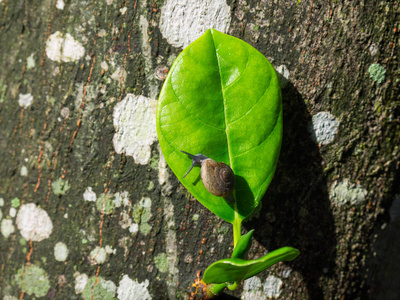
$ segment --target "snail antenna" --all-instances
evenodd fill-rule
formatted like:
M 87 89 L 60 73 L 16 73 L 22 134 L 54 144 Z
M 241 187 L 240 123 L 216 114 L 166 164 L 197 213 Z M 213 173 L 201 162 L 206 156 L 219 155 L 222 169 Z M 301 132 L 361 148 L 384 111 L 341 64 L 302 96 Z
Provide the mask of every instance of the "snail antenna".
M 186 152 L 182 150 L 181 151 L 181 152 L 189 156 L 192 160 L 192 164 L 190 168 L 187 173 L 182 177 L 185 178 L 188 173 L 192 170 L 195 165 L 200 164 L 201 166 L 201 164 L 204 160 L 208 158 L 208 157 L 204 156 L 206 155 L 200 154 L 194 155 Z

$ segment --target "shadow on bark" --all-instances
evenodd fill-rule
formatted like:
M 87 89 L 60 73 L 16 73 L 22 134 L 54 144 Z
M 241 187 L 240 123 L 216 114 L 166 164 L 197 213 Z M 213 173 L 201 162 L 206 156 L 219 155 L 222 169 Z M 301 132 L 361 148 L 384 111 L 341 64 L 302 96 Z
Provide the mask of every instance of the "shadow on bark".
M 285 246 L 291 246 L 299 249 L 301 253 L 299 257 L 289 264 L 292 269 L 297 271 L 301 274 L 306 285 L 309 299 L 324 299 L 323 290 L 319 284 L 321 276 L 333 273 L 336 241 L 335 235 L 334 220 L 330 206 L 329 195 L 325 178 L 323 174 L 323 164 L 318 145 L 312 141 L 308 126 L 311 121 L 311 117 L 301 96 L 294 86 L 289 81 L 282 91 L 284 120 L 284 134 L 280 157 L 275 176 L 263 200 L 259 215 L 243 225 L 248 230 L 255 228 L 254 238 L 269 251 Z
M 367 265 L 363 268 L 364 275 L 367 275 L 367 283 L 363 296 L 364 299 L 379 300 L 395 300 L 399 299 L 400 291 L 400 272 L 400 240 L 399 236 L 400 226 L 400 195 L 391 203 L 391 207 L 385 211 L 389 211 L 390 217 L 386 215 L 384 221 L 387 222 L 385 227 L 379 226 L 374 232 L 372 236 L 378 236 L 373 244 L 372 249 L 366 261 Z M 400 176 L 395 181 L 395 185 L 399 191 L 400 183 Z

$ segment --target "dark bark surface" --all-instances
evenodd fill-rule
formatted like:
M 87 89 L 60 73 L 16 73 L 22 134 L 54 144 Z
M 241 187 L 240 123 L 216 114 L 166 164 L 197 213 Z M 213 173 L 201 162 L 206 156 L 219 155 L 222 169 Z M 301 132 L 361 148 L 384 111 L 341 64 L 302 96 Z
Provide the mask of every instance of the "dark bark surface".
M 106 300 L 116 297 L 125 274 L 139 284 L 144 284 L 153 299 L 189 299 L 195 281 L 211 262 L 230 256 L 232 249 L 232 227 L 202 207 L 181 185 L 169 169 L 164 166 L 156 140 L 151 145 L 151 158 L 142 165 L 131 156 L 117 153 L 113 145 L 115 107 L 130 93 L 156 100 L 165 72 L 182 49 L 170 45 L 160 32 L 161 8 L 167 1 L 66 1 L 63 10 L 56 8 L 57 1 L 3 0 L 0 4 L 0 202 L 1 217 L 0 252 L 0 295 L 27 299 L 45 297 L 53 299 L 89 299 L 91 294 Z M 279 299 L 398 299 L 400 295 L 398 268 L 399 256 L 399 205 L 391 205 L 400 192 L 400 72 L 399 57 L 400 5 L 397 1 L 243 1 L 227 1 L 231 11 L 230 34 L 246 41 L 263 53 L 279 71 L 284 64 L 290 75 L 282 79 L 284 135 L 280 159 L 274 179 L 263 200 L 262 207 L 243 227 L 245 231 L 256 229 L 250 258 L 256 258 L 279 247 L 292 246 L 300 249 L 301 255 L 291 263 L 281 263 L 258 275 L 254 299 L 267 299 L 262 286 L 270 275 L 283 281 Z M 50 235 L 41 241 L 25 239 L 16 220 L 28 203 L 47 212 L 53 226 Z M 85 55 L 74 61 L 53 61 L 46 50 L 46 42 L 56 31 L 70 35 L 84 47 Z M 319 112 L 328 112 L 339 121 L 339 129 L 334 140 L 326 145 L 316 143 L 310 131 L 311 119 Z M 94 287 L 77 294 L 76 278 L 85 274 Z M 65 261 L 56 260 L 54 247 L 61 242 L 68 247 L 68 255 Z M 97 194 L 97 202 L 85 201 L 83 195 L 89 186 Z M 227 293 L 226 300 L 248 295 L 242 285 L 239 290 Z M 21 95 L 32 95 L 32 103 L 23 107 L 19 104 Z M 48 285 L 35 282 L 41 269 L 46 273 Z M 380 78 L 371 67 L 378 64 L 386 71 Z M 128 231 L 131 224 L 137 222 L 139 231 L 135 233 Z M 118 206 L 118 200 L 127 193 L 127 201 Z M 105 261 L 95 263 L 104 253 Z

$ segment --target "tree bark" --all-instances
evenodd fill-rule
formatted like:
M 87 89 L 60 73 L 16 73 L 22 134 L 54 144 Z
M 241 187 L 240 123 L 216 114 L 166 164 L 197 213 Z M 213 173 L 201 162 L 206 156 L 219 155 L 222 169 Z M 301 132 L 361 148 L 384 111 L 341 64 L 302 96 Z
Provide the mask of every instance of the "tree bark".
M 165 163 L 155 135 L 154 114 L 157 98 L 168 70 L 183 48 L 203 27 L 222 26 L 226 32 L 251 44 L 268 58 L 280 74 L 283 95 L 284 135 L 280 158 L 274 179 L 263 200 L 262 207 L 243 227 L 243 232 L 255 229 L 254 241 L 248 257 L 257 258 L 278 247 L 293 246 L 302 252 L 292 263 L 280 263 L 244 283 L 235 291 L 226 291 L 225 298 L 266 299 L 398 299 L 400 292 L 398 283 L 400 207 L 400 168 L 399 35 L 400 5 L 398 1 L 278 1 L 208 0 L 204 2 L 168 0 L 37 1 L 3 0 L 0 4 L 0 216 L 0 295 L 4 299 L 26 299 L 46 297 L 56 299 L 188 299 L 196 293 L 195 284 L 210 263 L 230 256 L 233 247 L 231 226 L 208 211 L 185 190 Z

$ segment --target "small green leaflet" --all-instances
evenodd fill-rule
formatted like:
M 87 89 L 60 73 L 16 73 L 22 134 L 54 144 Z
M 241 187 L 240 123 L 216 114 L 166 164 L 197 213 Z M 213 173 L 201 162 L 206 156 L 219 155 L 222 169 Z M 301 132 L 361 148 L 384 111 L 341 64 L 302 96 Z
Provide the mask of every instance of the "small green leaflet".
M 254 230 L 255 229 L 253 229 L 246 234 L 241 236 L 238 241 L 234 249 L 231 257 L 233 258 L 237 258 L 244 259 L 247 254 L 247 253 L 251 247 L 252 243 L 252 237 Z
M 280 87 L 274 68 L 260 52 L 240 39 L 209 29 L 199 38 L 182 51 L 174 63 L 164 83 L 159 99 L 157 110 L 157 131 L 160 145 L 165 158 L 172 171 L 193 196 L 216 215 L 231 223 L 246 218 L 257 207 L 273 176 L 278 159 L 282 136 L 282 112 Z M 235 174 L 235 190 L 233 194 L 235 201 L 230 201 L 211 195 L 204 187 L 200 178 L 200 167 L 195 167 L 184 179 L 183 176 L 191 166 L 191 161 L 181 150 L 194 154 L 203 154 L 216 161 L 229 164 Z
M 223 259 L 213 263 L 206 270 L 203 277 L 203 281 L 208 284 L 213 283 L 239 282 L 260 273 L 274 264 L 281 261 L 292 261 L 300 254 L 299 250 L 291 247 L 284 247 L 271 252 L 264 256 L 256 260 L 245 260 L 237 258 L 233 258 Z

